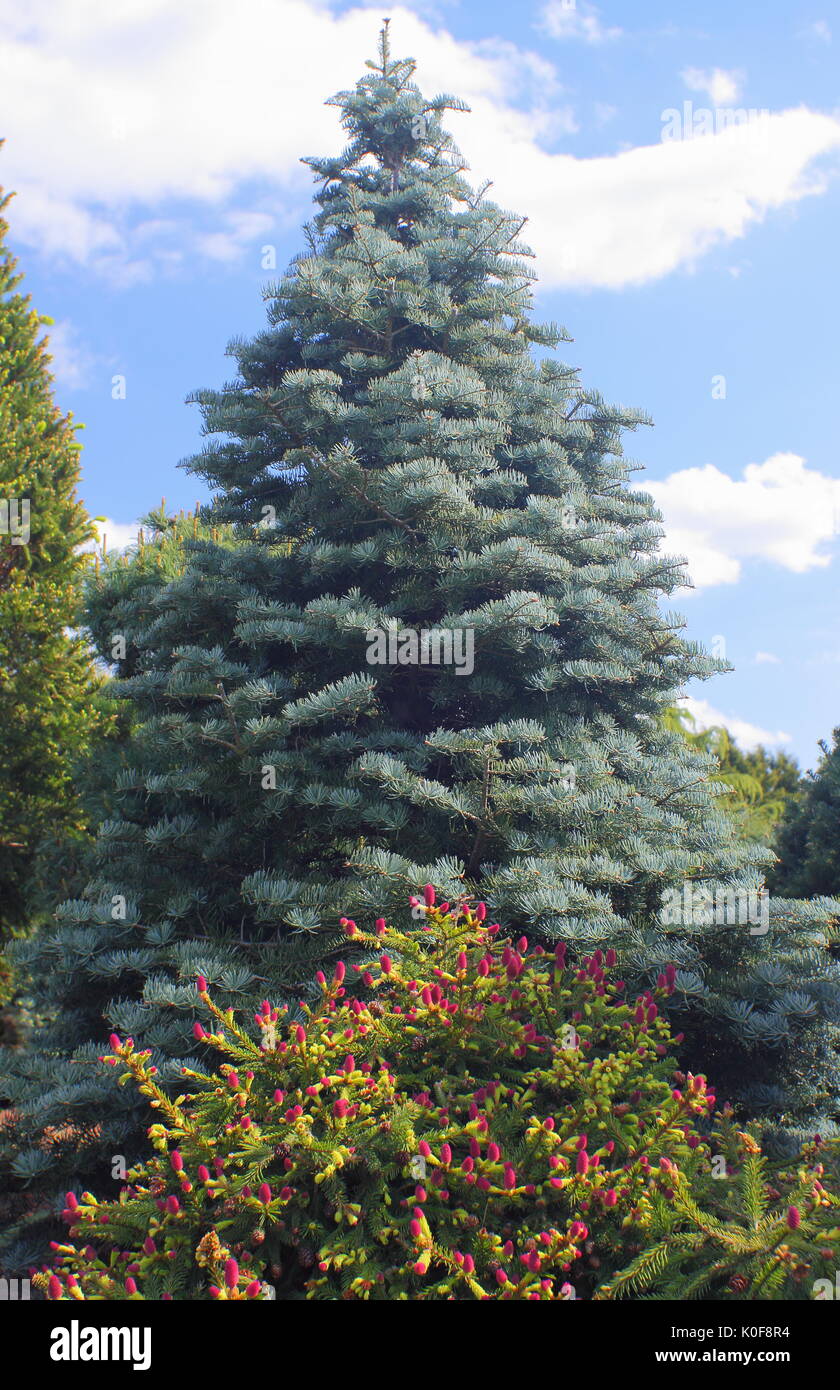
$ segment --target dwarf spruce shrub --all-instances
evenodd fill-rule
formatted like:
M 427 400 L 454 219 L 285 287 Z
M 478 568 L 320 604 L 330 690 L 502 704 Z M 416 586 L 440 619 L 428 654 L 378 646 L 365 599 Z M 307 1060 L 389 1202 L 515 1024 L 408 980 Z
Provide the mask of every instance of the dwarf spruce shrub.
M 486 924 L 484 905 L 437 905 L 429 887 L 408 931 L 378 921 L 372 933 L 345 919 L 352 964 L 338 963 L 330 980 L 319 971 L 314 1001 L 291 1010 L 266 1001 L 247 1024 L 215 1004 L 204 977 L 199 977 L 196 1041 L 218 1057 L 217 1071 L 188 1071 L 191 1092 L 172 1100 L 157 1083 L 151 1053 L 113 1035 L 107 1064 L 124 1069 L 120 1081 L 137 1085 L 157 1114 L 148 1134 L 155 1154 L 130 1174 L 118 1200 L 101 1202 L 89 1193 L 67 1195 L 68 1240 L 56 1246 L 55 1269 L 36 1276 L 50 1298 L 136 1299 L 565 1299 L 589 1296 L 602 1279 L 631 1260 L 655 1203 L 672 1199 L 680 1172 L 693 1175 L 706 1153 L 699 1126 L 716 1104 L 701 1076 L 674 1086 L 669 1030 L 659 1011 L 672 973 L 662 975 L 657 989 L 628 1001 L 622 982 L 611 978 L 612 951 L 568 964 L 562 943 L 553 953 L 501 938 L 499 926 Z

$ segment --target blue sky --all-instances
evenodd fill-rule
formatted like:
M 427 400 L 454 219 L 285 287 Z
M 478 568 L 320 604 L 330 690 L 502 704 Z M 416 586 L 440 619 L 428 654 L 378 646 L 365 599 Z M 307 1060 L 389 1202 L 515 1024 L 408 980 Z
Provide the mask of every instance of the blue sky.
M 530 218 L 525 234 L 537 254 L 539 316 L 563 322 L 575 339 L 564 354 L 607 399 L 643 407 L 656 425 L 628 438 L 628 453 L 646 466 L 637 478 L 663 509 L 670 552 L 688 555 L 694 584 L 669 604 L 686 615 L 689 635 L 724 653 L 736 669 L 690 691 L 700 720 L 724 720 L 746 746 L 761 738 L 814 766 L 818 741 L 840 722 L 840 463 L 834 415 L 840 364 L 837 228 L 840 223 L 840 7 L 835 3 L 685 4 L 482 1 L 387 7 L 294 0 L 56 0 L 0 1 L 0 184 L 18 193 L 7 214 L 34 304 L 56 321 L 51 336 L 58 401 L 85 423 L 82 495 L 91 513 L 107 516 L 110 540 L 126 541 L 137 518 L 165 497 L 173 510 L 205 496 L 199 482 L 176 465 L 200 445 L 198 412 L 184 397 L 232 375 L 225 344 L 262 326 L 265 246 L 275 247 L 278 272 L 299 249 L 312 187 L 299 156 L 336 150 L 341 142 L 335 111 L 322 102 L 357 79 L 374 50 L 381 13 L 390 13 L 394 52 L 415 55 L 424 91 L 452 90 L 470 103 L 473 113 L 449 121 L 477 179 L 493 178 L 496 200 Z M 113 399 L 113 377 L 125 377 L 125 399 Z

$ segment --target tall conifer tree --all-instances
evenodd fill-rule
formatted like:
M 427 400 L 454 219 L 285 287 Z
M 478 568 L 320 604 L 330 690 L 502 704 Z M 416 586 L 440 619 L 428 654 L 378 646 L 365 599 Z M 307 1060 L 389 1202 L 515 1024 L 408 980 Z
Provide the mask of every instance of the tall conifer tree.
M 67 629 L 79 619 L 83 558 L 77 548 L 94 533 L 76 491 L 79 478 L 79 448 L 72 419 L 61 414 L 53 401 L 48 348 L 40 339 L 45 321 L 20 291 L 21 276 L 6 243 L 8 224 L 0 215 L 0 748 L 0 937 L 27 926 L 31 911 L 34 868 L 40 842 L 80 827 L 80 813 L 72 778 L 75 759 L 84 752 L 99 721 L 94 698 L 95 682 L 87 643 Z M 11 200 L 0 191 L 0 214 Z

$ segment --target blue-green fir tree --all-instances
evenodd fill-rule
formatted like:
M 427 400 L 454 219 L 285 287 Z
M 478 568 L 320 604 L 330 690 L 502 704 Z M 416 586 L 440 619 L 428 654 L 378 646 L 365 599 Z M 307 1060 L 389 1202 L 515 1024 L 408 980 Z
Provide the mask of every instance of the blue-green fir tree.
M 557 354 L 566 332 L 532 319 L 534 270 L 519 218 L 473 187 L 443 122 L 456 97 L 423 98 L 411 62 L 391 58 L 385 26 L 378 57 L 355 88 L 336 96 L 348 142 L 339 156 L 307 159 L 317 183 L 315 216 L 285 277 L 267 289 L 268 328 L 231 346 L 238 372 L 226 388 L 198 393 L 208 444 L 187 466 L 210 484 L 215 500 L 194 523 L 153 516 L 150 541 L 128 566 L 107 566 L 92 586 L 89 620 L 101 654 L 117 666 L 116 692 L 133 703 L 137 725 L 85 895 L 59 907 L 56 926 L 21 951 L 53 1020 L 2 1083 L 19 1111 L 15 1179 L 93 1185 L 92 1168 L 119 1153 L 135 1161 L 141 1118 L 95 1060 L 112 1028 L 154 1048 L 164 1079 L 176 1084 L 183 1059 L 197 1056 L 191 1033 L 195 972 L 205 973 L 220 1000 L 302 996 L 317 965 L 340 949 L 339 917 L 405 916 L 408 896 L 430 881 L 442 896 L 482 898 L 505 927 L 582 952 L 604 942 L 620 950 L 630 988 L 676 962 L 687 1055 L 734 1097 L 747 1089 L 782 1122 L 832 1110 L 838 989 L 830 905 L 791 904 L 767 932 L 660 921 L 664 894 L 685 884 L 745 894 L 759 886 L 768 852 L 739 842 L 715 802 L 714 761 L 664 725 L 663 713 L 687 682 L 720 669 L 658 604 L 685 580 L 682 561 L 661 554 L 662 525 L 649 496 L 632 488 L 621 437 L 646 422 L 638 411 L 608 404 Z M 461 661 L 431 662 L 421 634 L 441 632 Z

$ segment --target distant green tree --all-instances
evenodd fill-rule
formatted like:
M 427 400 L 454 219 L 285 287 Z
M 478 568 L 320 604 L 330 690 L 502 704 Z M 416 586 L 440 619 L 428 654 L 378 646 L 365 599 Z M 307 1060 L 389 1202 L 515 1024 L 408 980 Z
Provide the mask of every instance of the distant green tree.
M 748 841 L 769 843 L 785 812 L 788 803 L 801 795 L 803 784 L 801 771 L 797 762 L 783 751 L 769 752 L 761 745 L 750 751 L 740 749 L 723 725 L 698 730 L 696 721 L 684 706 L 670 706 L 665 715 L 666 728 L 679 730 L 692 746 L 716 758 L 720 766 L 715 778 L 728 788 L 721 794 L 721 804 L 733 820 L 740 837 Z
M 36 861 L 43 840 L 82 831 L 84 820 L 73 780 L 74 769 L 107 719 L 97 695 L 101 682 L 94 670 L 87 641 L 72 630 L 79 620 L 82 573 L 89 559 L 78 548 L 93 535 L 91 523 L 76 493 L 79 476 L 79 449 L 71 416 L 63 416 L 53 401 L 48 349 L 39 336 L 50 321 L 40 316 L 18 289 L 21 278 L 5 241 L 9 226 L 0 216 L 0 940 L 25 928 L 30 921 Z M 10 199 L 0 196 L 0 213 Z
M 790 802 L 779 828 L 774 847 L 780 861 L 771 872 L 770 883 L 773 891 L 785 897 L 820 895 L 840 897 L 840 726 L 833 731 L 833 748 L 823 741 L 820 745 L 822 755 L 816 771 L 808 774 L 800 797 Z

